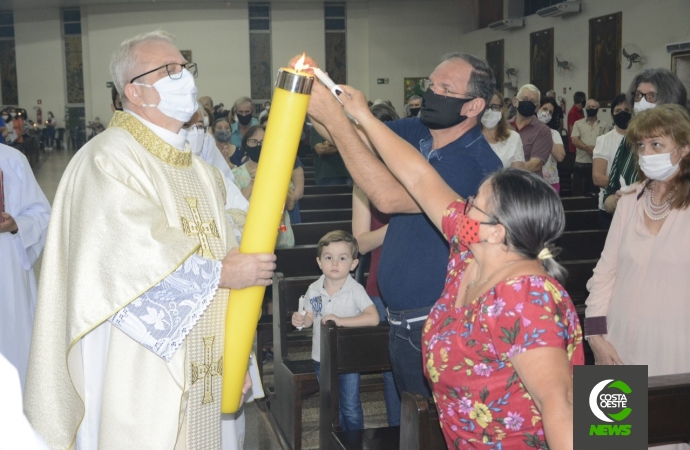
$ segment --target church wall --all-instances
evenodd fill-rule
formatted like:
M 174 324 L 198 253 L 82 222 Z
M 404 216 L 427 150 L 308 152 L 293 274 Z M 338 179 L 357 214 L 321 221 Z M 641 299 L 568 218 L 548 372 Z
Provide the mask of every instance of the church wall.
M 563 77 L 554 72 L 554 88 L 559 96 L 565 96 L 568 110 L 572 105 L 574 92 L 581 90 L 588 94 L 589 19 L 612 13 L 622 11 L 622 45 L 632 43 L 640 47 L 647 62 L 644 67 L 662 67 L 670 69 L 671 56 L 666 52 L 665 44 L 690 40 L 687 19 L 690 15 L 690 3 L 686 0 L 657 0 L 652 3 L 646 0 L 584 0 L 581 13 L 573 16 L 544 18 L 534 15 L 526 17 L 524 28 L 506 31 L 494 31 L 487 28 L 468 33 L 460 37 L 459 45 L 463 51 L 485 58 L 486 54 L 485 47 L 486 42 L 505 39 L 505 67 L 513 67 L 518 69 L 518 86 L 528 83 L 530 70 L 530 52 L 529 45 L 530 33 L 554 27 L 554 54 L 561 53 L 566 60 L 572 61 L 575 67 L 571 74 Z M 628 72 L 622 66 L 621 73 L 621 89 L 625 91 L 636 73 Z M 611 123 L 610 111 L 601 109 L 599 115 L 600 119 Z M 516 89 L 506 89 L 504 93 L 511 96 L 516 93 Z M 563 95 L 563 88 L 568 92 Z
M 369 92 L 370 84 L 369 52 L 370 30 L 369 7 L 368 3 L 362 2 L 360 3 L 349 3 L 347 6 L 347 25 L 348 29 L 346 45 L 347 45 L 347 83 L 367 93 Z
M 87 121 L 98 115 L 106 121 L 111 117 L 110 102 L 110 89 L 106 87 L 106 82 L 111 81 L 109 66 L 111 56 L 119 43 L 126 39 L 147 31 L 162 29 L 175 35 L 178 48 L 192 51 L 192 60 L 199 65 L 199 75 L 196 82 L 200 96 L 210 95 L 217 104 L 222 101 L 227 105 L 235 99 L 250 93 L 249 74 L 249 46 L 248 15 L 246 2 L 232 2 L 231 7 L 195 3 L 195 8 L 190 10 L 181 5 L 170 4 L 160 5 L 138 4 L 128 5 L 125 13 L 121 5 L 91 6 L 82 8 L 82 18 L 86 17 L 89 22 L 82 39 L 88 43 L 88 53 L 84 62 L 90 69 L 90 88 L 86 93 L 86 108 Z
M 44 122 L 48 111 L 52 111 L 58 121 L 58 126 L 64 126 L 65 90 L 64 52 L 61 39 L 61 25 L 58 9 L 35 10 L 19 10 L 14 12 L 17 73 L 18 80 L 17 84 L 20 106 L 26 109 L 31 120 L 36 120 L 36 113 L 33 107 L 41 106 Z M 43 101 L 41 105 L 36 105 L 39 99 Z
M 398 113 L 403 113 L 404 77 L 427 77 L 440 62 L 442 55 L 452 51 L 457 51 L 462 34 L 475 28 L 474 17 L 470 1 L 426 1 L 402 0 L 389 2 L 378 1 L 369 3 L 369 96 L 372 101 L 376 99 L 391 100 Z M 389 78 L 389 84 L 377 84 L 377 78 Z
M 272 66 L 273 72 L 272 79 L 275 83 L 276 75 L 280 67 L 286 67 L 291 58 L 299 54 L 305 53 L 321 64 L 325 61 L 325 47 L 324 10 L 323 3 L 274 2 L 271 6 L 272 48 Z

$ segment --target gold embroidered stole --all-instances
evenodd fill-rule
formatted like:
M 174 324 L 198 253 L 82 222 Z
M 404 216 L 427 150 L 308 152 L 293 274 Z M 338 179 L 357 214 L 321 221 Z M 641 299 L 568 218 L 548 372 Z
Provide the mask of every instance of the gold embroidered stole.
M 204 183 L 199 175 L 200 169 L 192 166 L 191 152 L 180 151 L 167 144 L 133 116 L 125 113 L 116 113 L 110 125 L 124 128 L 156 158 L 174 196 L 179 223 L 170 225 L 180 227 L 188 236 L 198 239 L 200 244 L 199 255 L 205 258 L 222 260 L 228 251 L 238 245 L 234 235 L 226 224 L 224 205 L 225 192 L 216 175 L 209 166 L 200 170 L 211 179 Z M 221 416 L 220 407 L 222 379 L 225 319 L 229 290 L 220 288 L 209 305 L 186 338 L 185 384 L 184 388 L 186 400 L 181 403 L 179 436 L 186 437 L 185 442 L 178 441 L 175 448 L 188 449 L 221 450 Z M 219 192 L 213 192 L 214 186 Z

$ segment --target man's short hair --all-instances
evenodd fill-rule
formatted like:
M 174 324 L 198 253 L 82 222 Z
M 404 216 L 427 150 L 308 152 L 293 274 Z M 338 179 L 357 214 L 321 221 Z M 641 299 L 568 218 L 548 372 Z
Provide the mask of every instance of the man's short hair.
M 253 102 L 251 98 L 249 97 L 244 96 L 239 98 L 235 101 L 234 106 L 235 111 L 236 111 L 238 107 L 246 103 L 249 103 L 252 107 L 252 111 L 253 109 Z
M 586 95 L 585 93 L 581 91 L 576 91 L 573 96 L 574 104 L 579 104 L 586 103 Z
M 317 257 L 320 259 L 324 248 L 334 242 L 347 242 L 350 246 L 353 259 L 357 259 L 358 255 L 358 244 L 356 239 L 351 233 L 341 230 L 336 230 L 328 233 L 322 237 L 319 241 L 317 248 Z
M 532 84 L 525 84 L 519 89 L 518 94 L 519 95 L 523 90 L 527 90 L 533 92 L 537 94 L 537 101 L 540 102 L 541 98 L 540 90 L 534 85 Z
M 452 52 L 443 56 L 442 60 L 445 61 L 460 59 L 470 64 L 473 69 L 468 84 L 467 91 L 467 95 L 477 98 L 483 98 L 488 106 L 494 94 L 495 86 L 495 78 L 492 70 L 486 61 L 469 54 L 458 52 Z
M 129 82 L 133 78 L 137 76 L 141 66 L 144 61 L 140 60 L 136 51 L 136 47 L 144 42 L 155 41 L 161 41 L 174 44 L 174 36 L 166 31 L 160 30 L 156 30 L 138 35 L 122 42 L 119 47 L 112 56 L 110 66 L 110 73 L 114 84 L 123 102 L 126 98 L 124 92 L 124 88 Z
M 410 101 L 417 100 L 421 101 L 423 100 L 421 96 L 417 95 L 413 95 L 410 97 L 409 98 L 407 103 L 409 104 Z

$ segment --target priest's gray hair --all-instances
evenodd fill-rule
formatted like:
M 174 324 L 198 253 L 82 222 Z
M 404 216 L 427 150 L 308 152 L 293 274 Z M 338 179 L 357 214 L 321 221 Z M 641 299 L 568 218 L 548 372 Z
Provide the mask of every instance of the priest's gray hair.
M 119 47 L 112 56 L 110 66 L 110 73 L 114 84 L 123 101 L 126 99 L 124 88 L 130 81 L 140 73 L 142 65 L 145 61 L 139 59 L 136 49 L 137 46 L 145 42 L 154 41 L 164 41 L 172 44 L 174 41 L 174 35 L 162 30 L 157 30 L 138 35 L 121 43 Z

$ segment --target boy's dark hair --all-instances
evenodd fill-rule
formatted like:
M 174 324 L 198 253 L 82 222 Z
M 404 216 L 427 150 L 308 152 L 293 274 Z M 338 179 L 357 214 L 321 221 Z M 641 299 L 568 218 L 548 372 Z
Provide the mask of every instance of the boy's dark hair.
M 351 234 L 345 231 L 341 230 L 336 230 L 328 233 L 322 237 L 319 241 L 317 249 L 317 257 L 321 259 L 323 248 L 329 245 L 334 242 L 345 242 L 349 244 L 352 251 L 352 255 L 353 259 L 357 259 L 358 255 L 358 244 L 356 238 Z

